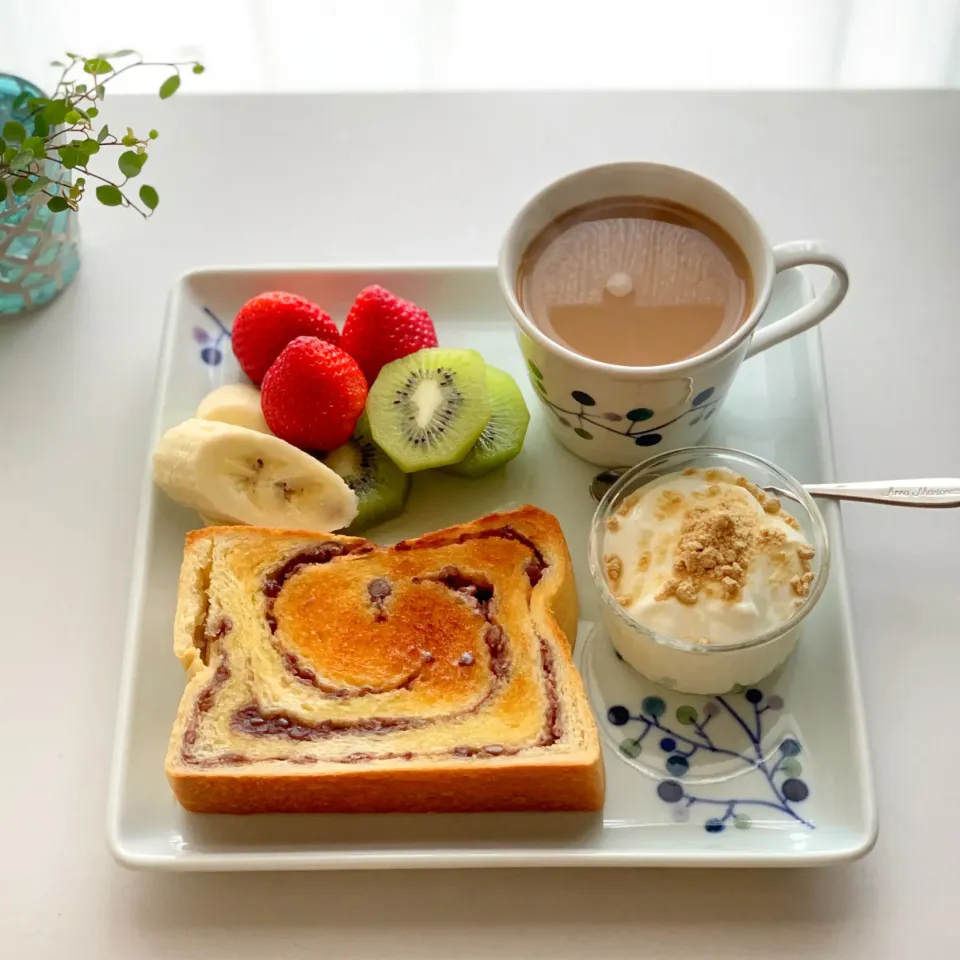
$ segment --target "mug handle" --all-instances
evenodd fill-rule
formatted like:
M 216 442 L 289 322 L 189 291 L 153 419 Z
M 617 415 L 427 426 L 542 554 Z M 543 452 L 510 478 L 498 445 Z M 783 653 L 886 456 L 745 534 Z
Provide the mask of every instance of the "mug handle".
M 774 267 L 776 273 L 798 266 L 809 265 L 824 266 L 831 270 L 832 276 L 825 289 L 796 311 L 760 330 L 755 334 L 746 354 L 747 359 L 779 343 L 816 325 L 832 313 L 842 301 L 848 289 L 849 277 L 843 260 L 819 240 L 787 242 L 773 247 Z

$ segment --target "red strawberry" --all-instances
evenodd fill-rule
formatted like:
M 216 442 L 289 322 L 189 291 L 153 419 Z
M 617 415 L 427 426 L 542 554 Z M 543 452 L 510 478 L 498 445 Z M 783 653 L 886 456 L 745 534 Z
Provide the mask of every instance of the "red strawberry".
M 372 384 L 385 364 L 427 347 L 436 347 L 438 343 L 434 326 L 427 312 L 409 301 L 402 300 L 382 287 L 370 286 L 361 291 L 350 310 L 345 322 L 340 346 L 356 360 L 366 376 L 368 383 Z
M 319 451 L 329 451 L 343 445 L 352 435 L 358 418 L 363 411 L 367 393 L 367 384 L 362 372 L 354 360 L 338 347 L 313 337 L 297 337 L 284 348 L 263 379 L 261 398 L 262 410 L 268 425 L 275 435 L 301 448 Z
M 332 319 L 316 305 L 297 295 L 284 292 L 267 292 L 252 298 L 240 310 L 235 318 L 232 333 L 233 350 L 241 368 L 255 384 L 260 385 L 268 369 L 286 345 L 299 336 L 315 337 L 335 345 L 339 343 L 340 335 Z

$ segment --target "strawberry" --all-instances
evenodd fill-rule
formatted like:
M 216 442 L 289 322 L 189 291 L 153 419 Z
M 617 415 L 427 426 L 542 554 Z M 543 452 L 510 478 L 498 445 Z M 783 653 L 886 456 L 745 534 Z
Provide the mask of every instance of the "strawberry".
M 246 302 L 235 317 L 232 333 L 232 342 L 234 353 L 241 368 L 253 382 L 259 386 L 270 366 L 288 343 L 298 336 L 310 336 L 337 345 L 340 337 L 337 327 L 329 316 L 316 305 L 300 296 L 284 292 L 266 292 Z
M 350 438 L 366 401 L 367 383 L 360 368 L 350 356 L 334 345 L 313 337 L 297 337 L 285 346 L 264 377 L 261 394 L 262 410 L 268 425 L 275 435 L 299 447 L 316 451 L 330 451 L 346 443 Z
M 366 288 L 358 295 L 345 321 L 340 346 L 356 360 L 366 376 L 368 383 L 372 384 L 385 364 L 425 348 L 438 346 L 438 341 L 433 324 L 427 312 L 409 301 L 402 300 L 384 288 L 375 285 Z

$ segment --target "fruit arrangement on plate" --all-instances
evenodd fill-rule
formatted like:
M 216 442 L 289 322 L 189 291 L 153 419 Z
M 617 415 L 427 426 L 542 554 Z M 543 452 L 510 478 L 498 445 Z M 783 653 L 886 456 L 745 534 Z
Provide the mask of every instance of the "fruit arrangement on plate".
M 174 499 L 196 510 L 207 524 L 249 524 L 291 529 L 359 532 L 402 513 L 410 488 L 410 474 L 436 468 L 476 479 L 502 466 L 520 453 L 530 416 L 517 384 L 509 374 L 487 364 L 477 351 L 439 347 L 433 322 L 425 310 L 377 285 L 360 291 L 341 329 L 317 304 L 290 292 L 267 292 L 250 299 L 236 315 L 231 336 L 235 357 L 250 382 L 223 385 L 203 399 L 194 417 L 166 431 L 154 452 L 154 479 Z

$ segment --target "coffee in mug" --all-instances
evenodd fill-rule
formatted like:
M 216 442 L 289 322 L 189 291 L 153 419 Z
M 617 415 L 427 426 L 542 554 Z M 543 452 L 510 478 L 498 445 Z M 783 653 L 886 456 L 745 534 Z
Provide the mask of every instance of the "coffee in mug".
M 703 214 L 678 202 L 642 196 L 605 197 L 572 208 L 547 224 L 525 250 L 518 269 L 516 292 L 520 307 L 549 338 L 583 356 L 603 362 L 640 367 L 665 365 L 700 355 L 726 341 L 749 316 L 753 304 L 754 284 L 746 254 L 721 226 Z

